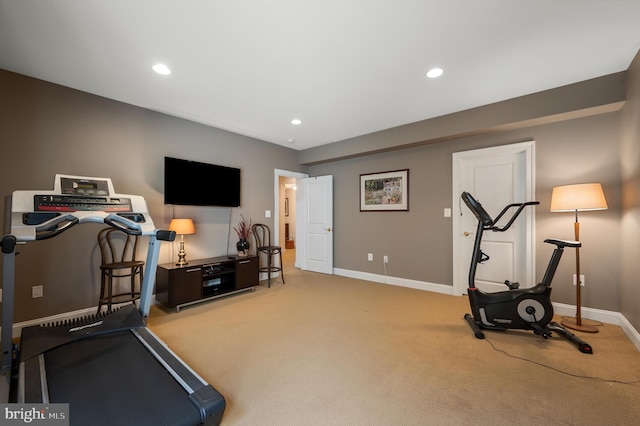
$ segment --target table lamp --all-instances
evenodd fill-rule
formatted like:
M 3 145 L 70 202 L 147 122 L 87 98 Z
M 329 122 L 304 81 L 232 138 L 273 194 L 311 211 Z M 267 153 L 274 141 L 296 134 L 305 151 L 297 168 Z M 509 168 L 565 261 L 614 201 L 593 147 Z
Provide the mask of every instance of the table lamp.
M 608 208 L 601 184 L 597 183 L 589 183 L 585 184 L 578 184 L 553 187 L 550 212 L 575 212 L 575 218 L 574 229 L 576 241 L 580 241 L 579 230 L 578 211 L 604 210 Z M 568 328 L 579 331 L 594 333 L 599 332 L 596 327 L 582 323 L 581 310 L 581 286 L 580 259 L 579 248 L 576 248 L 576 302 L 577 310 L 575 318 L 571 319 L 567 318 L 561 321 L 562 325 Z
M 184 266 L 188 264 L 186 261 L 186 253 L 184 249 L 184 235 L 191 235 L 195 234 L 195 229 L 194 224 L 191 218 L 175 218 L 177 219 L 172 219 L 169 226 L 169 230 L 175 231 L 180 237 L 180 241 L 178 257 L 179 259 L 177 264 L 176 262 L 176 266 Z

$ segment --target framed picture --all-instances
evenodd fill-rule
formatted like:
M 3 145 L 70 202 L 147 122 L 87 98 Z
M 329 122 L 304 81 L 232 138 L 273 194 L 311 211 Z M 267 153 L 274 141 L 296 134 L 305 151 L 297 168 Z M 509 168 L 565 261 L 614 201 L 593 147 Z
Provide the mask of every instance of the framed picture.
M 409 211 L 409 169 L 402 170 L 360 175 L 360 211 Z

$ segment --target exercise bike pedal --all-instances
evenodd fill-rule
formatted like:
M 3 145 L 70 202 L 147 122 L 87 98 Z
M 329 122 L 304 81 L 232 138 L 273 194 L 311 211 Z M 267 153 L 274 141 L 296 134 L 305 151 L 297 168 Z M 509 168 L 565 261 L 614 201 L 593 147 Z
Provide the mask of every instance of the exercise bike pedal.
M 512 282 L 508 280 L 505 280 L 504 283 L 510 290 L 514 290 L 519 288 L 519 282 Z
M 552 336 L 552 332 L 550 330 L 546 329 L 542 329 L 540 330 L 534 329 L 534 334 L 542 336 L 543 338 L 547 339 Z

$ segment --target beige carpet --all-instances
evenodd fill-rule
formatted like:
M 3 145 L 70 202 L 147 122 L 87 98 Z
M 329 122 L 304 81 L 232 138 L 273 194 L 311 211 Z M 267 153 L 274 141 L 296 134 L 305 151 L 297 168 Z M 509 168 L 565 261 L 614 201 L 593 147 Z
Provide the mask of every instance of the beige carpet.
M 583 354 L 561 336 L 546 340 L 529 332 L 487 333 L 487 340 L 476 340 L 462 316 L 469 311 L 468 299 L 345 278 L 298 271 L 290 265 L 285 270 L 287 284 L 278 281 L 269 289 L 261 285 L 258 290 L 184 309 L 179 314 L 152 307 L 150 328 L 207 381 L 225 396 L 227 406 L 222 425 L 628 425 L 640 423 L 640 354 L 618 326 L 602 325 L 598 334 L 581 336 L 594 347 L 594 355 Z

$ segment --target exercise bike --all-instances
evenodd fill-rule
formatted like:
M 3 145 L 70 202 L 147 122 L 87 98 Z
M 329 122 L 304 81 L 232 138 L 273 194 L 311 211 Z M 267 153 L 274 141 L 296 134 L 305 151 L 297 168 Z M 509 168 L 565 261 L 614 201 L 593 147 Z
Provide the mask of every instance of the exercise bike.
M 539 205 L 538 201 L 508 204 L 493 220 L 477 200 L 467 192 L 463 192 L 461 198 L 476 217 L 478 222 L 468 280 L 468 293 L 472 314 L 465 314 L 465 319 L 473 331 L 476 338 L 484 339 L 484 330 L 505 331 L 509 329 L 530 330 L 546 339 L 556 332 L 575 344 L 581 352 L 588 354 L 594 353 L 591 346 L 556 322 L 552 321 L 554 313 L 550 297 L 552 280 L 565 248 L 577 248 L 581 246 L 581 242 L 553 239 L 547 239 L 543 242 L 557 246 L 553 252 L 542 281 L 532 288 L 519 288 L 519 283 L 506 280 L 507 290 L 493 293 L 484 292 L 475 286 L 476 266 L 489 260 L 489 256 L 480 249 L 484 231 L 501 232 L 508 230 L 523 210 L 528 206 Z M 503 227 L 496 225 L 507 212 L 516 209 Z

